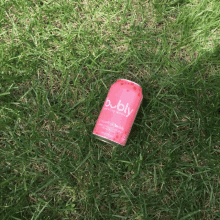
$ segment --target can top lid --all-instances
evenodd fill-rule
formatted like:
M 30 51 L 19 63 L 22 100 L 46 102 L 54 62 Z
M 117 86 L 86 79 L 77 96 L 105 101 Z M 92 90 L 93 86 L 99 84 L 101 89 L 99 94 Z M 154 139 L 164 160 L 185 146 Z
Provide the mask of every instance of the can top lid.
M 132 81 L 125 79 L 120 79 L 126 81 L 133 83 L 137 85 L 141 88 L 142 87 L 138 84 Z

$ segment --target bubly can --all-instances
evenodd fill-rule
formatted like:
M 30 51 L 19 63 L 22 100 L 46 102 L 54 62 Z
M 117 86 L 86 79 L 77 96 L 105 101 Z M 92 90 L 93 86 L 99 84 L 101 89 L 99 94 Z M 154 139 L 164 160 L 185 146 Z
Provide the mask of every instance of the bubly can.
M 93 133 L 95 137 L 101 140 L 114 145 L 125 145 L 137 113 L 140 105 L 143 98 L 142 92 L 142 88 L 137 84 L 131 81 L 124 79 L 118 79 L 111 87 L 104 104 L 94 129 Z

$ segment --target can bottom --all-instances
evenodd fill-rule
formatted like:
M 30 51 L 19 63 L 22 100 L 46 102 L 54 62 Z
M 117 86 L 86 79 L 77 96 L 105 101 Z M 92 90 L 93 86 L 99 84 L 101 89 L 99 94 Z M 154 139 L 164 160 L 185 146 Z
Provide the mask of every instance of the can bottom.
M 120 146 L 118 145 L 125 146 L 123 145 L 118 143 L 110 140 L 108 139 L 93 133 L 93 134 L 95 137 L 97 139 L 112 145 L 115 146 Z

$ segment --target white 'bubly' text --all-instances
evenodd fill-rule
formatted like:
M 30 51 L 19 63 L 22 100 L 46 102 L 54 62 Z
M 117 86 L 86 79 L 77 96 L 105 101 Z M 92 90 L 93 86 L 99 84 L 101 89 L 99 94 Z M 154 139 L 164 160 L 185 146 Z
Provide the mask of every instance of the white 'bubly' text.
M 113 109 L 117 109 L 118 111 L 123 112 L 126 114 L 126 118 L 127 117 L 133 112 L 133 108 L 132 111 L 129 106 L 129 103 L 126 104 L 126 106 L 120 102 L 122 101 L 120 99 L 117 104 L 118 105 L 112 106 L 111 101 L 107 98 L 106 102 L 105 103 L 105 107 L 109 107 Z

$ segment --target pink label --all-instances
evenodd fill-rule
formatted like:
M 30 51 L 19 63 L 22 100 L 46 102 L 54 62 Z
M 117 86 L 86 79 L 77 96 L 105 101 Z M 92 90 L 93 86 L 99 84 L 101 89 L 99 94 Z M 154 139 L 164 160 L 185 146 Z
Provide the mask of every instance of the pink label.
M 125 87 L 124 83 L 116 83 L 111 87 L 100 114 L 93 133 L 123 145 L 125 145 L 131 128 L 135 118 L 141 102 L 142 98 L 141 88 L 133 83 L 128 83 Z

